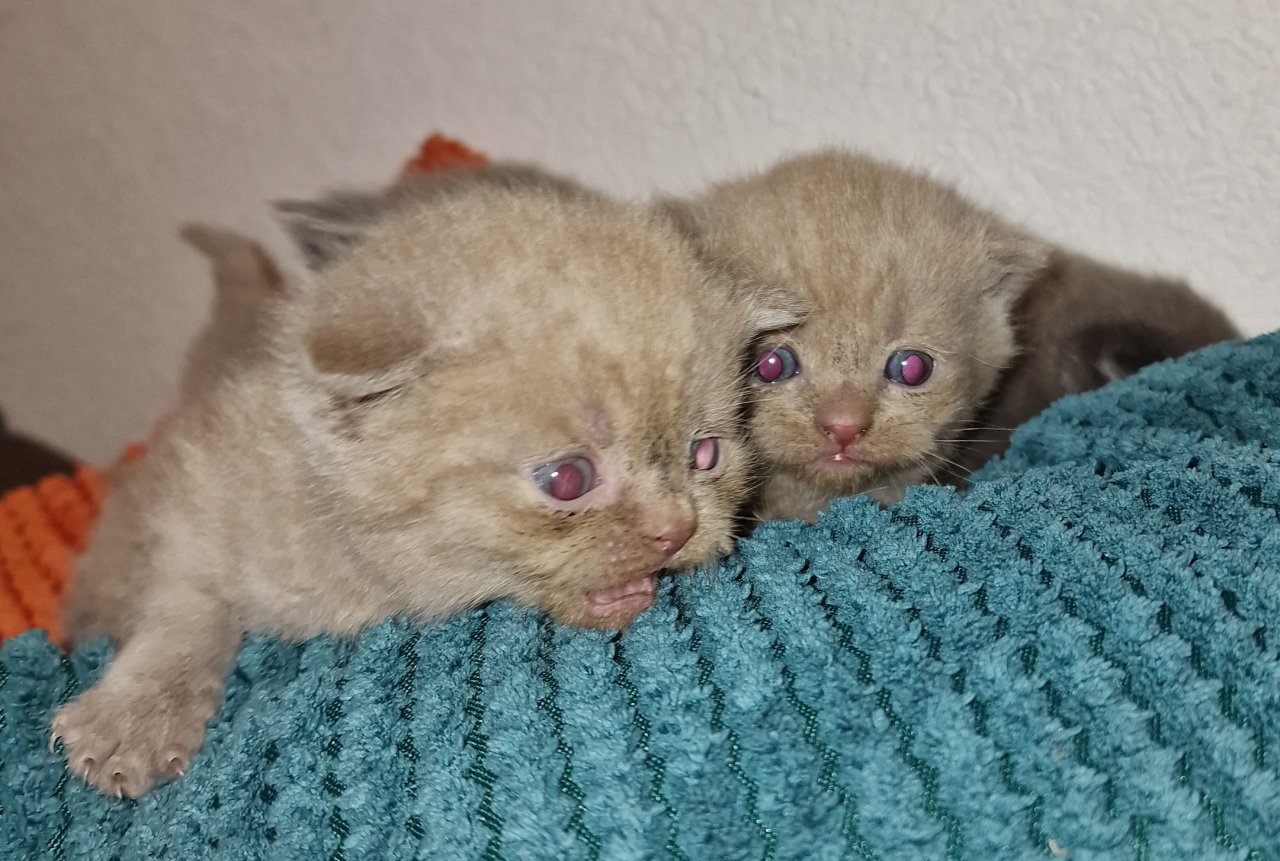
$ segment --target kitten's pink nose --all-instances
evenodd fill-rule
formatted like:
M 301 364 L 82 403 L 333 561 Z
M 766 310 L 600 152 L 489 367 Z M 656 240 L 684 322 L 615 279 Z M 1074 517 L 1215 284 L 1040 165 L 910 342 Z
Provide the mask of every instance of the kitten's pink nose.
M 673 556 L 685 545 L 692 535 L 695 529 L 695 523 L 691 518 L 681 515 L 661 519 L 655 522 L 651 528 L 650 534 L 660 551 L 667 557 Z
M 871 423 L 868 411 L 856 403 L 848 401 L 840 401 L 821 408 L 816 418 L 817 423 L 825 436 L 843 448 L 854 442 L 864 435 Z
M 867 429 L 862 426 L 846 424 L 832 424 L 823 425 L 823 432 L 830 439 L 843 447 L 848 445 L 862 436 Z

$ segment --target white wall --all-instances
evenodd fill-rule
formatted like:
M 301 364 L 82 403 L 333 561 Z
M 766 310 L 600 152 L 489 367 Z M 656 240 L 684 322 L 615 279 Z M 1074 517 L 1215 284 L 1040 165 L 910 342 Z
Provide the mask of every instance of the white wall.
M 429 130 L 442 129 L 496 156 L 536 160 L 623 195 L 691 191 L 701 183 L 816 145 L 847 143 L 930 170 L 1051 237 L 1116 261 L 1182 274 L 1221 302 L 1250 334 L 1280 325 L 1280 5 L 1262 0 L 1085 0 L 1081 2 L 874 0 L 379 0 L 236 0 L 0 0 L 0 405 L 14 424 L 101 463 L 146 431 L 172 393 L 179 357 L 205 312 L 210 287 L 203 263 L 175 238 L 180 221 L 198 219 L 247 229 L 282 245 L 262 201 L 345 183 L 385 182 Z

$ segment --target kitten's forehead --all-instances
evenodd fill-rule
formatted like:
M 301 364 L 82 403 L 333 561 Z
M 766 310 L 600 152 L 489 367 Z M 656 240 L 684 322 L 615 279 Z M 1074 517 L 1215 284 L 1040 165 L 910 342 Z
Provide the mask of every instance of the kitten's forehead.
M 589 328 L 604 333 L 692 326 L 705 305 L 700 294 L 706 276 L 691 248 L 668 224 L 624 205 L 597 198 L 570 199 L 531 191 L 477 189 L 473 193 L 407 210 L 388 220 L 365 244 L 324 276 L 326 282 L 339 282 L 338 290 L 373 289 L 411 294 L 421 308 L 435 312 L 441 326 L 459 328 L 483 318 L 492 322 L 491 330 L 550 336 Z
M 709 214 L 709 240 L 713 253 L 735 258 L 749 268 L 796 291 L 812 303 L 815 313 L 794 333 L 797 341 L 810 341 L 840 363 L 868 362 L 893 341 L 933 333 L 938 341 L 965 341 L 989 316 L 985 291 L 994 279 L 991 218 L 947 188 L 922 177 L 859 156 L 831 153 L 794 159 L 758 177 L 719 186 L 703 202 Z
M 740 390 L 738 370 L 749 336 L 746 310 L 731 302 L 729 287 L 704 269 L 689 243 L 666 222 L 625 206 L 593 198 L 573 200 L 536 194 L 486 191 L 405 212 L 322 277 L 346 292 L 391 293 L 411 299 L 394 306 L 425 324 L 427 345 L 446 344 L 448 372 L 464 380 L 455 393 L 501 402 L 504 420 L 544 447 L 566 445 L 649 447 L 656 439 L 669 449 L 700 423 L 722 427 L 732 420 Z
M 901 290 L 954 273 L 957 277 L 982 268 L 988 256 L 987 228 L 991 219 L 948 189 L 919 176 L 853 155 L 814 156 L 785 163 L 763 176 L 719 187 L 708 199 L 713 215 L 712 241 L 719 251 L 743 258 L 793 283 L 796 288 L 821 301 L 833 289 L 848 297 L 850 281 L 873 291 L 892 284 Z

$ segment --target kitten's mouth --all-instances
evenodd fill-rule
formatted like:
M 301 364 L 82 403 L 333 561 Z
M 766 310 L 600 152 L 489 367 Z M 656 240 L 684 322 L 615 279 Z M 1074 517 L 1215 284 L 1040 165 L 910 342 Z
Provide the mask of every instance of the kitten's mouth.
M 834 452 L 824 452 L 812 460 L 813 466 L 821 470 L 828 471 L 843 472 L 861 465 L 865 465 L 866 461 L 855 454 L 842 449 Z
M 657 580 L 656 575 L 650 574 L 607 589 L 586 592 L 586 610 L 590 616 L 603 619 L 608 618 L 632 618 L 652 605 L 656 594 Z

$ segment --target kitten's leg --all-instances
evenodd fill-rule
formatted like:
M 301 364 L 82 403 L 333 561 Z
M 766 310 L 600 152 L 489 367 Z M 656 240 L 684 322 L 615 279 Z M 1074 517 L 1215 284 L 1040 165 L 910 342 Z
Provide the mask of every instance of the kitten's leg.
M 242 636 L 224 604 L 204 595 L 169 593 L 162 607 L 149 600 L 133 631 L 98 684 L 57 711 L 52 723 L 53 738 L 63 740 L 69 768 L 105 794 L 137 798 L 159 781 L 182 775 L 204 739 L 206 726 L 222 699 L 226 673 L 234 660 Z

